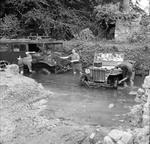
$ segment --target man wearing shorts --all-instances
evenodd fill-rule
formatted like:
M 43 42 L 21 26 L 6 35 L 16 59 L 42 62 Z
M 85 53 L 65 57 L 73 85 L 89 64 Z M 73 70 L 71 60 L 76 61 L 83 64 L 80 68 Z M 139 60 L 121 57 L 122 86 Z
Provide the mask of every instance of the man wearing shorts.
M 73 48 L 72 53 L 72 54 L 66 57 L 60 57 L 63 59 L 71 58 L 72 68 L 73 68 L 73 72 L 74 76 L 78 71 L 81 75 L 82 73 L 82 67 L 80 61 L 80 57 L 78 53 L 76 53 L 76 52 Z

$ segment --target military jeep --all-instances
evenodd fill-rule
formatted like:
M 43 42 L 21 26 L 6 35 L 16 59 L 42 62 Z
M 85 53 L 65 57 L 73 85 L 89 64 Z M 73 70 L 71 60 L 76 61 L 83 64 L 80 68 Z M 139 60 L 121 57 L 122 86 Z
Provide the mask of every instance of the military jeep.
M 93 65 L 89 67 L 84 69 L 83 72 L 82 76 L 80 78 L 80 83 L 81 85 L 85 85 L 89 87 L 102 87 L 100 86 L 108 87 L 117 88 L 119 84 L 117 83 L 123 78 L 122 71 L 121 69 L 114 68 L 118 65 L 121 64 L 124 60 L 124 54 L 122 53 L 95 53 Z

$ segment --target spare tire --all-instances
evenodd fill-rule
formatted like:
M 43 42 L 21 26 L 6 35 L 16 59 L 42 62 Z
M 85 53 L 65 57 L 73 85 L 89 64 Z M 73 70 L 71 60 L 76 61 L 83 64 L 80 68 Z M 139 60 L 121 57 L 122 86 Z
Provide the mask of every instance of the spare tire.
M 8 61 L 2 60 L 0 62 L 0 69 L 3 70 L 6 68 L 9 63 Z

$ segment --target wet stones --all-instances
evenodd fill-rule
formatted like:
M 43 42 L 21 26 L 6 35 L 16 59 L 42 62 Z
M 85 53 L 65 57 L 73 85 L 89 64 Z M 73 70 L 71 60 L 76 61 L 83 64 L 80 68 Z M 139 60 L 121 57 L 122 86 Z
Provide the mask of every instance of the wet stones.
M 109 143 L 111 139 L 111 142 L 113 142 L 115 144 L 132 144 L 133 142 L 133 135 L 129 132 L 122 131 L 120 130 L 115 129 L 111 131 L 109 132 L 111 133 L 107 134 L 109 135 L 104 138 L 104 142 L 107 144 L 109 144 Z M 107 139 L 108 140 L 110 140 L 108 141 L 107 143 Z
M 146 125 L 150 126 L 150 105 L 147 103 L 146 103 L 143 108 L 143 117 L 142 115 L 143 122 L 143 126 L 147 126 Z
M 149 126 L 146 126 L 142 128 L 136 128 L 134 131 L 135 136 L 134 143 L 137 144 L 149 144 L 150 138 L 150 131 Z
M 120 140 L 123 134 L 123 131 L 122 131 L 115 129 L 111 131 L 108 135 L 112 140 L 116 142 Z
M 110 132 L 104 139 L 104 144 L 132 144 L 133 142 L 133 135 L 129 132 L 122 131 L 120 130 L 115 129 L 111 131 Z
M 145 103 L 147 100 L 147 95 L 145 93 L 144 89 L 140 88 L 139 88 L 136 95 L 135 101 L 139 103 Z
M 142 121 L 143 109 L 143 105 L 141 104 L 137 105 L 136 105 L 131 108 L 131 110 L 127 115 L 126 119 L 130 126 L 137 127 L 142 127 Z
M 147 126 L 146 125 L 150 126 L 150 75 L 146 77 L 144 81 L 143 87 L 145 90 L 145 95 L 147 95 L 147 102 L 144 104 L 143 109 L 143 126 Z
M 142 113 L 141 117 L 142 121 L 141 125 L 142 123 L 142 128 L 135 128 L 134 134 L 135 132 L 135 138 L 134 142 L 137 144 L 149 144 L 150 140 L 150 75 L 146 77 L 144 81 L 143 88 L 144 92 L 144 94 L 142 90 L 141 96 L 140 98 L 137 94 L 138 99 L 140 99 L 142 107 L 143 107 L 142 109 Z M 143 102 L 143 98 L 144 96 L 144 100 Z
M 107 136 L 110 131 L 108 128 L 100 127 L 98 128 L 90 135 L 89 140 L 90 144 L 101 144 L 103 140 L 104 137 Z
M 104 137 L 104 144 L 115 144 L 112 139 L 108 136 Z

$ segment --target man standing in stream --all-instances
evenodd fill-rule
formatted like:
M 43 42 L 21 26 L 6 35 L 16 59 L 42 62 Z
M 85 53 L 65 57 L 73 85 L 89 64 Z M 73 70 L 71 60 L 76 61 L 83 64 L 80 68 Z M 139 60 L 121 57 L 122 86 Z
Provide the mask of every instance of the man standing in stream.
M 63 59 L 66 59 L 71 58 L 72 68 L 73 68 L 73 72 L 74 76 L 78 71 L 81 75 L 82 73 L 82 67 L 80 61 L 80 56 L 79 55 L 75 50 L 74 48 L 72 51 L 72 54 L 68 56 L 64 57 L 60 57 Z

